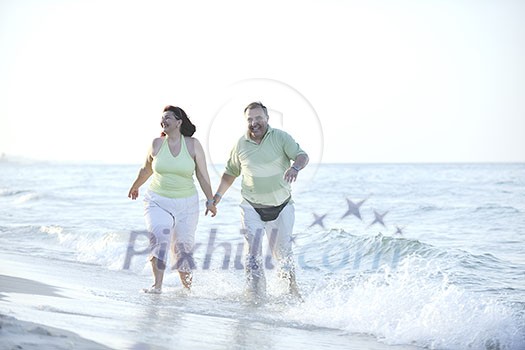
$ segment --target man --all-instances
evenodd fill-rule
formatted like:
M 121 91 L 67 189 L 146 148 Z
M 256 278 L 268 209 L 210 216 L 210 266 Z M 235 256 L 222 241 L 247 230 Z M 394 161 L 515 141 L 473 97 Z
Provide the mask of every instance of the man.
M 291 197 L 291 183 L 296 181 L 299 172 L 308 164 L 309 158 L 289 134 L 281 130 L 272 128 L 268 125 L 269 117 L 266 107 L 260 102 L 252 102 L 245 108 L 244 113 L 247 123 L 247 133 L 240 138 L 232 150 L 214 200 L 216 205 L 238 176 L 242 174 L 241 194 L 243 199 L 240 205 L 242 230 L 245 240 L 247 286 L 249 295 L 255 297 L 264 297 L 266 290 L 266 284 L 263 267 L 262 248 L 263 232 L 266 233 L 273 255 L 280 265 L 281 276 L 287 280 L 290 294 L 300 298 L 295 276 L 292 249 L 292 235 L 295 216 L 294 206 Z

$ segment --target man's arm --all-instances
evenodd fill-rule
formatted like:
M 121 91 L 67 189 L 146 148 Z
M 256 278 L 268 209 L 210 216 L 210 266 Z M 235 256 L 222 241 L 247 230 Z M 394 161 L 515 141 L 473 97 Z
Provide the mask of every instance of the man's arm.
M 307 154 L 306 153 L 302 153 L 298 155 L 297 156 L 292 165 L 285 173 L 284 176 L 285 181 L 291 183 L 295 181 L 296 181 L 299 171 L 305 168 L 309 162 L 309 158 Z
M 214 200 L 214 204 L 217 205 L 220 201 L 225 193 L 231 186 L 237 177 L 230 175 L 226 173 L 224 173 L 221 178 L 221 181 L 216 193 L 213 198 Z
M 300 153 L 296 158 L 293 164 L 292 163 L 292 168 L 296 168 L 299 170 L 301 170 L 305 168 L 309 162 L 309 158 L 307 154 L 305 153 Z

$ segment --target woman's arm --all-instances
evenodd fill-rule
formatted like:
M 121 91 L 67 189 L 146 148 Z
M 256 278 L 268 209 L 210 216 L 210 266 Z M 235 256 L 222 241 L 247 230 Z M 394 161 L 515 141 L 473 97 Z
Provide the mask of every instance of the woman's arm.
M 204 152 L 202 146 L 198 140 L 194 138 L 195 159 L 196 167 L 196 176 L 202 190 L 207 200 L 206 203 L 206 215 L 209 210 L 212 214 L 212 218 L 216 215 L 217 209 L 213 201 L 213 197 L 209 175 L 207 168 L 206 160 Z
M 156 139 L 150 148 L 146 159 L 142 168 L 140 168 L 139 172 L 136 179 L 129 190 L 128 197 L 134 200 L 139 197 L 139 189 L 148 179 L 153 173 L 152 167 L 153 155 L 153 151 Z

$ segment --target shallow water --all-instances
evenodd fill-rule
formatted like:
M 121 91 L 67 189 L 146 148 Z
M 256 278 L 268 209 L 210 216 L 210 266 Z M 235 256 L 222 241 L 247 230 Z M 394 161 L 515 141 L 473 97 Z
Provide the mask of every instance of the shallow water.
M 41 312 L 57 316 L 52 326 L 77 329 L 113 347 L 133 346 L 169 348 L 174 345 L 214 348 L 247 348 L 312 347 L 347 348 L 362 341 L 388 348 L 396 345 L 451 349 L 521 349 L 525 343 L 525 164 L 343 164 L 311 165 L 302 172 L 293 193 L 296 209 L 295 252 L 298 280 L 305 303 L 294 303 L 287 299 L 272 260 L 266 262 L 269 298 L 266 303 L 254 307 L 243 299 L 244 276 L 238 205 L 240 198 L 237 182 L 224 198 L 216 218 L 201 216 L 197 235 L 195 283 L 191 296 L 181 295 L 177 273 L 167 274 L 165 293 L 158 297 L 137 293 L 152 282 L 146 261 L 147 239 L 144 230 L 141 200 L 130 201 L 127 192 L 139 166 L 111 165 L 22 164 L 2 162 L 0 168 L 0 255 L 11 261 L 21 259 L 25 266 L 40 265 L 44 276 L 53 275 L 54 284 L 81 292 L 80 299 L 89 301 L 86 319 L 97 318 L 97 322 L 82 322 L 82 316 L 74 317 L 74 323 L 62 316 L 68 312 L 79 314 L 78 306 L 58 303 L 60 311 L 46 309 L 50 303 L 14 295 L 0 300 L 1 305 L 23 318 Z M 210 168 L 213 187 L 217 185 L 221 167 Z M 363 201 L 358 216 L 348 213 L 349 205 Z M 383 216 L 384 225 L 377 221 L 374 212 Z M 13 262 L 9 269 L 24 269 Z M 60 266 L 60 274 L 53 272 L 53 266 Z

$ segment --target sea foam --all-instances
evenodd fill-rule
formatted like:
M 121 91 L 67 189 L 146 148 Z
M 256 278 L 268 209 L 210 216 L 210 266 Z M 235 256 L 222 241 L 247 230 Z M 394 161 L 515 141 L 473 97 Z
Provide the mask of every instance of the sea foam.
M 386 344 L 416 344 L 420 346 L 434 348 L 505 349 L 522 349 L 525 343 L 523 327 L 518 326 L 524 323 L 512 308 L 490 296 L 474 294 L 450 282 L 448 276 L 434 263 L 416 256 L 403 258 L 397 270 L 392 270 L 387 266 L 372 274 L 361 274 L 353 278 L 340 276 L 323 280 L 306 298 L 305 304 L 287 311 L 287 317 L 301 322 L 323 327 L 343 329 L 350 333 L 362 333 L 373 334 Z

